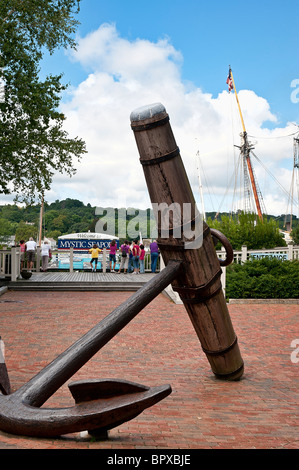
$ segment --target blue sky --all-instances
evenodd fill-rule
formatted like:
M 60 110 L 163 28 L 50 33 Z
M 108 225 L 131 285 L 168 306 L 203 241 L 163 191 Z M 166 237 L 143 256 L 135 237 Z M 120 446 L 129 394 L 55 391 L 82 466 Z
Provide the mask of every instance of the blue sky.
M 228 92 L 226 81 L 229 65 L 232 67 L 247 132 L 252 137 L 256 153 L 265 167 L 254 166 L 268 214 L 279 215 L 286 212 L 293 167 L 293 135 L 298 129 L 293 123 L 299 125 L 298 0 L 253 0 L 249 1 L 155 0 L 149 2 L 114 0 L 82 0 L 79 20 L 77 52 L 56 51 L 52 57 L 46 57 L 43 63 L 42 74 L 64 72 L 63 81 L 71 85 L 62 100 L 61 107 L 67 118 L 66 129 L 71 136 L 79 136 L 86 141 L 88 153 L 77 166 L 77 173 L 71 180 L 65 175 L 55 174 L 52 187 L 46 196 L 47 202 L 68 197 L 98 206 L 150 208 L 150 202 L 129 120 L 130 112 L 137 107 L 160 101 L 169 113 L 173 129 L 197 202 L 200 198 L 198 172 L 200 166 L 205 199 L 205 211 L 237 210 L 236 191 L 230 186 L 238 158 L 236 146 L 240 144 L 241 125 L 234 94 Z M 280 189 L 265 168 L 280 182 Z M 292 211 L 299 216 L 298 207 Z
M 155 42 L 159 39 L 167 37 L 175 48 L 182 53 L 183 61 L 181 67 L 182 79 L 193 83 L 205 92 L 216 96 L 226 87 L 225 82 L 229 64 L 234 74 L 237 89 L 251 89 L 268 100 L 273 112 L 277 115 L 281 124 L 285 124 L 289 121 L 299 122 L 299 105 L 291 101 L 290 97 L 293 90 L 290 83 L 299 76 L 298 55 L 299 33 L 299 5 L 297 0 L 252 0 L 248 2 L 237 0 L 226 1 L 216 0 L 209 2 L 201 0 L 153 0 L 149 2 L 114 0 L 107 1 L 97 0 L 82 0 L 79 18 L 81 24 L 78 30 L 81 37 L 98 28 L 101 23 L 114 23 L 121 36 L 130 40 L 141 38 Z M 69 67 L 59 61 L 57 70 L 64 70 L 66 80 L 77 85 L 87 72 L 80 67 Z

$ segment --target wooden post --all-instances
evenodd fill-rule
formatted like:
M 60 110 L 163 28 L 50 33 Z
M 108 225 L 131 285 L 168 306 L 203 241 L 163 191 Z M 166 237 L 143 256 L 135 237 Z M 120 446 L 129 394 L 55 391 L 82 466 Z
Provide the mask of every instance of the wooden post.
M 105 273 L 106 273 L 106 262 L 107 254 L 107 250 L 104 246 L 103 250 L 102 263 L 102 272 Z
M 74 250 L 72 246 L 70 249 L 70 258 L 69 271 L 72 272 L 73 272 L 73 252 Z
M 41 246 L 37 246 L 36 253 L 36 272 L 40 272 L 40 268 L 41 252 Z
M 293 260 L 294 255 L 293 246 L 294 245 L 290 244 L 288 246 L 288 260 L 291 260 L 289 261 Z
M 186 172 L 169 121 L 169 117 L 163 105 L 158 103 L 132 111 L 130 118 L 152 204 L 175 208 L 174 212 L 168 211 L 169 225 L 169 234 L 163 232 L 164 214 L 157 218 L 158 236 L 158 242 L 165 265 L 171 260 L 182 260 L 183 268 L 178 276 L 172 283 L 173 289 L 178 292 L 191 320 L 204 352 L 216 377 L 228 380 L 237 380 L 242 376 L 244 367 L 237 340 L 231 321 L 220 281 L 221 271 L 209 227 L 204 220 L 199 221 L 200 217 Z M 201 228 L 199 234 L 195 229 L 195 238 L 190 246 L 191 230 L 184 229 L 189 225 L 194 229 L 199 224 Z M 189 222 L 185 216 L 185 209 L 189 208 Z
M 244 263 L 247 261 L 247 247 L 246 245 L 242 245 L 241 263 L 243 264 Z
M 11 281 L 14 282 L 17 280 L 19 273 L 20 275 L 20 271 L 18 268 L 17 264 L 19 261 L 19 256 L 17 256 L 17 252 L 18 248 L 16 247 L 12 247 L 11 250 Z

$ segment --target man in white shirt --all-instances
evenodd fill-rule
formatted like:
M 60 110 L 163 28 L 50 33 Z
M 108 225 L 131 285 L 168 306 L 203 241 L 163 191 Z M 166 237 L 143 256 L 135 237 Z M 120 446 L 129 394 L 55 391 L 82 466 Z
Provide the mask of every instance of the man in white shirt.
M 42 268 L 43 272 L 46 272 L 48 268 L 48 263 L 51 252 L 50 246 L 47 241 L 44 241 L 44 243 L 41 248 L 42 262 Z
M 33 239 L 34 238 L 30 237 L 29 241 L 26 242 L 26 246 L 27 262 L 27 269 L 32 271 L 34 263 L 35 259 L 36 243 Z

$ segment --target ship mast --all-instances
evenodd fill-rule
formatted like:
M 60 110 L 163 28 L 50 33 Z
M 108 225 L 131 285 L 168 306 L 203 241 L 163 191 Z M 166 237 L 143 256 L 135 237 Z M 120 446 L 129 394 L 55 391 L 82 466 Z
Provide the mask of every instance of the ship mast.
M 242 139 L 242 144 L 240 148 L 241 153 L 244 162 L 246 162 L 248 170 L 254 197 L 258 215 L 261 220 L 263 219 L 260 202 L 258 194 L 257 187 L 251 161 L 250 155 L 250 151 L 253 147 L 249 144 L 248 138 L 240 105 L 231 68 L 229 66 L 229 73 L 228 80 L 231 83 L 235 93 L 237 103 L 242 124 L 243 131 L 241 135 Z
M 204 201 L 203 191 L 200 172 L 201 171 L 200 166 L 200 161 L 199 150 L 196 155 L 197 155 L 197 167 L 199 186 L 200 193 L 202 208 L 203 220 L 206 221 L 206 214 L 205 210 Z
M 40 211 L 39 231 L 38 244 L 39 247 L 41 247 L 42 231 L 43 215 L 44 197 L 43 195 L 42 197 Z

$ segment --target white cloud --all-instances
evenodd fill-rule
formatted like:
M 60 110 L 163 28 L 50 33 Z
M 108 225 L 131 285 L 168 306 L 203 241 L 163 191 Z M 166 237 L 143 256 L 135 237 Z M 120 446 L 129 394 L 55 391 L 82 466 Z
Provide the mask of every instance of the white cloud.
M 134 108 L 160 101 L 169 113 L 172 128 L 197 200 L 199 199 L 196 154 L 199 150 L 204 172 L 201 179 L 204 185 L 208 180 L 210 193 L 215 194 L 213 208 L 206 191 L 206 210 L 218 210 L 232 176 L 235 162 L 239 154 L 235 146 L 240 144 L 240 135 L 242 129 L 235 96 L 224 90 L 215 98 L 195 87 L 186 86 L 181 77 L 182 56 L 166 38 L 155 43 L 141 39 L 130 41 L 120 37 L 114 25 L 104 24 L 95 31 L 80 39 L 78 48 L 72 59 L 79 62 L 87 71 L 87 78 L 76 88 L 72 90 L 69 100 L 62 105 L 62 110 L 67 117 L 66 127 L 71 136 L 79 136 L 86 141 L 88 152 L 80 164 L 76 163 L 77 173 L 71 180 L 65 176 L 55 178 L 49 197 L 54 200 L 66 197 L 74 197 L 97 206 L 136 206 L 142 208 L 151 207 L 136 145 L 129 118 Z M 273 125 L 277 120 L 267 101 L 250 90 L 240 90 L 239 97 L 248 134 L 258 137 L 256 146 L 254 151 L 279 181 L 281 175 L 286 185 L 292 166 L 292 139 L 273 139 L 294 132 L 294 126 L 269 130 L 263 127 L 269 122 Z M 273 182 L 264 176 L 265 171 L 255 168 L 260 180 L 267 180 L 267 192 L 264 196 L 267 212 L 276 215 L 284 211 L 282 195 Z M 229 210 L 232 196 L 222 205 L 221 210 Z

